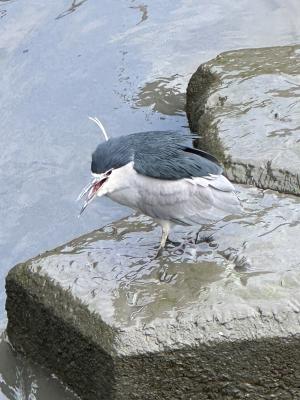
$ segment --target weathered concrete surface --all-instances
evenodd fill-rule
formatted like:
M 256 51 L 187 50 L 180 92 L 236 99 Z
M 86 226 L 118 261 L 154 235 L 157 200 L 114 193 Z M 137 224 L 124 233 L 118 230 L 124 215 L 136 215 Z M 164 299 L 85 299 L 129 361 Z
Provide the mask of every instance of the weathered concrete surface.
M 239 183 L 254 184 L 258 187 L 274 189 L 285 193 L 300 194 L 300 45 L 268 48 L 240 50 L 223 53 L 211 61 L 200 66 L 189 82 L 187 93 L 187 113 L 192 131 L 200 133 L 199 145 L 206 148 L 224 161 L 228 178 Z
M 187 242 L 182 250 L 174 250 L 171 245 L 160 260 L 152 260 L 159 238 L 159 229 L 146 217 L 133 217 L 75 240 L 61 247 L 15 267 L 7 276 L 7 291 L 8 335 L 15 348 L 49 368 L 86 400 L 157 399 L 300 399 L 300 298 L 299 223 L 300 201 L 296 196 L 285 197 L 274 192 L 242 187 L 240 195 L 246 211 L 242 217 L 233 217 L 203 229 L 203 234 L 214 233 L 214 240 L 194 245 Z M 174 231 L 174 239 L 189 238 L 189 233 L 181 229 Z

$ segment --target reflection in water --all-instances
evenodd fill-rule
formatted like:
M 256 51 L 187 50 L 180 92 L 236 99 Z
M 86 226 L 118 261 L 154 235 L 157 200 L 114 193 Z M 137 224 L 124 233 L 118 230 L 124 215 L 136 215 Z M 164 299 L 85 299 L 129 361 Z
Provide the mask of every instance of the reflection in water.
M 80 0 L 82 1 L 73 0 L 72 3 L 68 9 L 57 16 L 55 19 L 59 19 L 64 17 L 74 12 L 80 6 L 88 0 Z
M 0 392 L 9 400 L 34 400 L 38 399 L 45 400 L 58 400 L 62 399 L 67 400 L 75 400 L 77 397 L 64 387 L 58 380 L 53 377 L 49 377 L 48 371 L 44 371 L 38 366 L 32 364 L 19 354 L 15 353 L 3 334 L 0 338 Z M 4 398 L 0 396 L 1 400 Z
M 197 250 L 190 247 L 186 249 L 185 257 L 178 256 L 172 257 L 175 260 L 171 263 L 166 255 L 159 263 L 149 263 L 148 268 L 140 268 L 133 272 L 132 275 L 126 277 L 128 280 L 121 283 L 118 290 L 115 293 L 115 297 L 113 303 L 115 310 L 115 319 L 125 324 L 129 324 L 138 318 L 145 323 L 149 323 L 157 318 L 166 318 L 171 317 L 198 301 L 201 302 L 205 301 L 210 291 L 210 286 L 214 283 L 225 277 L 226 273 L 221 265 L 216 264 L 215 261 L 199 262 L 190 259 L 192 251 L 195 255 Z M 172 252 L 172 248 L 168 248 L 168 251 Z M 185 261 L 178 261 L 185 259 Z
M 181 84 L 173 84 L 180 76 L 176 74 L 170 77 L 159 77 L 154 81 L 146 83 L 139 91 L 136 98 L 134 98 L 136 107 L 151 107 L 153 111 L 158 112 L 165 115 L 183 115 L 185 110 L 185 93 L 182 92 Z

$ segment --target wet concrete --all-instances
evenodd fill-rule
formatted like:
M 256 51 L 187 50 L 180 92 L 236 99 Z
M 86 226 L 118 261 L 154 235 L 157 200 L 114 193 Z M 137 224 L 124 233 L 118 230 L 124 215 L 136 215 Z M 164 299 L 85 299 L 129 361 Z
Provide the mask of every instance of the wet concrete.
M 300 195 L 300 78 L 300 46 L 286 46 L 269 48 L 241 50 L 223 53 L 200 67 L 190 80 L 187 93 L 187 111 L 192 131 L 199 133 L 203 137 L 199 141 L 199 147 L 205 147 L 216 155 L 225 163 L 227 176 L 234 182 L 252 184 L 261 188 L 267 188 L 293 194 Z
M 202 228 L 200 237 L 214 234 L 211 240 L 193 244 L 190 240 L 196 234 L 179 228 L 173 234 L 174 241 L 184 239 L 184 245 L 178 249 L 170 245 L 160 259 L 153 260 L 160 233 L 152 221 L 142 216 L 131 217 L 82 237 L 15 267 L 7 277 L 7 289 L 8 335 L 15 348 L 54 371 L 59 377 L 85 399 L 146 399 L 213 398 L 242 398 L 253 395 L 257 398 L 282 398 L 289 395 L 300 396 L 299 380 L 300 366 L 300 270 L 298 247 L 300 200 L 296 197 L 286 197 L 271 191 L 240 187 L 240 197 L 245 207 L 245 214 Z

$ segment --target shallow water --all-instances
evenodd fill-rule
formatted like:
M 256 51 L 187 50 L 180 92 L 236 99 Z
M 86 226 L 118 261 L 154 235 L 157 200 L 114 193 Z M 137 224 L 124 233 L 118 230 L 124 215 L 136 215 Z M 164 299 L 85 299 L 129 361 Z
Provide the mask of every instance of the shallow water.
M 144 2 L 125 0 L 118 2 L 92 0 L 53 2 L 30 0 L 0 0 L 0 136 L 1 140 L 0 179 L 0 253 L 0 327 L 5 328 L 5 303 L 4 280 L 8 269 L 16 263 L 126 215 L 132 212 L 105 199 L 94 203 L 81 219 L 76 219 L 80 207 L 74 200 L 89 178 L 90 153 L 99 141 L 99 130 L 87 120 L 88 115 L 100 117 L 111 137 L 136 131 L 186 129 L 187 123 L 183 109 L 185 87 L 190 76 L 200 63 L 225 50 L 247 47 L 256 47 L 298 43 L 300 38 L 300 7 L 297 0 L 243 0 L 235 3 L 225 0 L 198 2 L 194 0 Z M 5 343 L 1 342 L 0 385 L 2 397 L 10 399 L 45 399 L 52 394 L 57 399 L 68 399 L 70 395 L 52 379 L 43 374 L 39 368 L 23 367 Z M 20 369 L 24 371 L 20 380 Z

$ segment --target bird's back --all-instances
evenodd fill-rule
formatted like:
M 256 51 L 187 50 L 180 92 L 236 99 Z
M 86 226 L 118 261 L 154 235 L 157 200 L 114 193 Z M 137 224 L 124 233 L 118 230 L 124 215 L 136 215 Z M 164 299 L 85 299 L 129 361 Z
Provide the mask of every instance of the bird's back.
M 222 173 L 222 169 L 217 160 L 209 154 L 197 149 L 193 149 L 191 136 L 185 135 L 179 132 L 149 132 L 133 137 L 135 146 L 134 163 L 134 169 L 139 173 L 143 175 L 165 180 L 176 180 L 186 178 L 205 176 L 209 174 L 218 174 Z
M 122 167 L 133 161 L 133 167 L 139 174 L 157 179 L 170 180 L 176 180 L 186 178 L 206 176 L 210 174 L 218 175 L 223 171 L 217 160 L 211 155 L 203 151 L 193 148 L 192 143 L 192 137 L 178 132 L 147 132 L 137 133 L 113 139 L 99 145 L 93 154 L 92 165 L 92 172 L 98 173 L 102 173 L 110 169 L 114 169 Z

